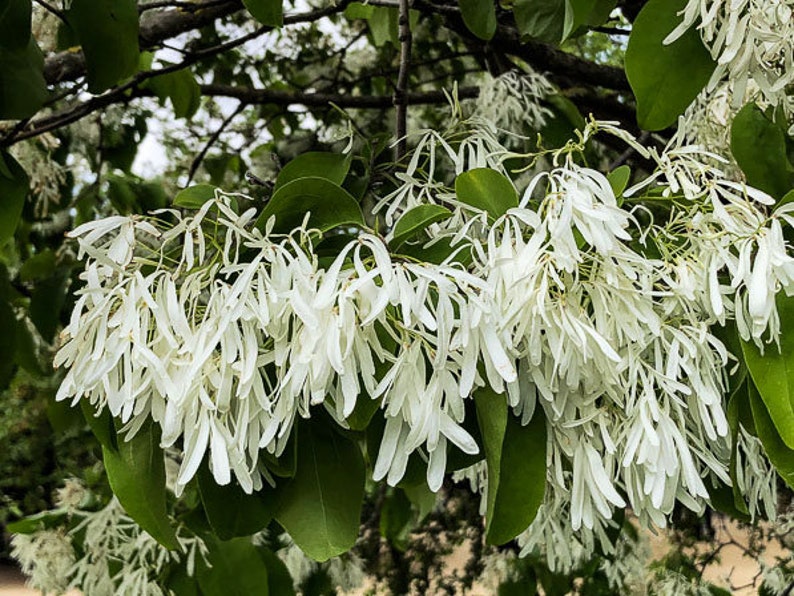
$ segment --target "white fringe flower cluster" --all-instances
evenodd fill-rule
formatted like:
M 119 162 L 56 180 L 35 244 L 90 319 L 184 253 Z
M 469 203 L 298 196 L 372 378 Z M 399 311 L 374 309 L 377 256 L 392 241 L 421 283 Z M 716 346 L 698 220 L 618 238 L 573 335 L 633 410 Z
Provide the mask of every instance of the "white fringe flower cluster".
M 176 486 L 186 485 L 207 453 L 216 482 L 226 484 L 234 477 L 246 491 L 258 490 L 269 477 L 259 451 L 282 452 L 295 419 L 322 405 L 342 427 L 359 400 L 377 399 L 387 421 L 373 475 L 394 485 L 403 477 L 409 456 L 418 450 L 426 460 L 429 488 L 438 490 L 446 468 L 447 443 L 474 454 L 479 447 L 464 427 L 465 403 L 480 386 L 500 392 L 523 422 L 542 414 L 548 423 L 547 502 L 523 541 L 528 544 L 560 525 L 579 534 L 584 549 L 603 539 L 614 509 L 630 506 L 644 522 L 663 526 L 677 501 L 696 511 L 704 507 L 712 478 L 728 484 L 730 441 L 723 400 L 729 353 L 709 328 L 735 319 L 740 336 L 761 346 L 777 340 L 780 328 L 774 297 L 782 289 L 794 294 L 794 260 L 788 254 L 782 225 L 792 223 L 791 205 L 770 213 L 768 195 L 729 181 L 693 147 L 675 147 L 659 155 L 644 148 L 611 123 L 590 122 L 580 138 L 553 156 L 554 169 L 537 175 L 520 192 L 520 204 L 492 223 L 483 213 L 456 202 L 450 186 L 456 174 L 481 166 L 504 172 L 501 160 L 510 155 L 489 127 L 475 121 L 464 137 L 465 122 L 454 128 L 455 148 L 444 134 L 429 132 L 422 137 L 398 189 L 379 204 L 390 223 L 415 204 L 442 203 L 455 207 L 453 216 L 429 229 L 432 235 L 474 255 L 467 268 L 454 255 L 439 265 L 393 256 L 380 236 L 363 231 L 323 267 L 313 251 L 314 232 L 303 227 L 284 237 L 255 228 L 256 209 L 238 213 L 223 193 L 186 218 L 176 211 L 161 211 L 149 217 L 114 217 L 84 224 L 72 233 L 87 261 L 79 297 L 55 363 L 69 367 L 57 399 L 88 400 L 98 410 L 106 407 L 134 433 L 149 416 L 161 426 L 163 447 L 180 446 L 184 454 Z M 623 208 L 603 173 L 576 164 L 573 157 L 597 132 L 618 135 L 660 166 L 655 174 L 625 194 L 631 202 L 664 201 L 666 218 L 644 207 Z M 763 491 L 750 492 L 765 503 Z M 745 486 L 762 486 L 745 477 Z
M 65 507 L 70 504 L 69 514 L 81 520 L 69 531 L 62 528 L 41 530 L 30 534 L 15 534 L 12 539 L 12 554 L 19 562 L 24 573 L 29 577 L 28 586 L 46 593 L 61 594 L 73 588 L 94 596 L 110 596 L 121 594 L 161 596 L 166 595 L 158 581 L 158 575 L 171 563 L 185 561 L 188 574 L 193 575 L 197 557 L 206 558 L 206 547 L 200 538 L 179 536 L 180 551 L 170 551 L 161 545 L 127 516 L 115 497 L 100 511 L 88 511 L 74 508 L 73 500 L 58 506 Z M 76 491 L 76 484 L 67 487 L 71 496 L 85 493 L 84 489 Z
M 790 118 L 794 115 L 794 102 L 787 88 L 794 84 L 794 0 L 689 0 L 682 13 L 682 22 L 665 38 L 665 43 L 672 43 L 695 24 L 701 37 L 717 63 L 717 67 L 708 86 L 711 91 L 726 77 L 734 83 L 734 95 L 738 98 L 743 97 L 745 88 L 752 82 L 759 88 L 765 100 L 771 105 L 783 107 Z

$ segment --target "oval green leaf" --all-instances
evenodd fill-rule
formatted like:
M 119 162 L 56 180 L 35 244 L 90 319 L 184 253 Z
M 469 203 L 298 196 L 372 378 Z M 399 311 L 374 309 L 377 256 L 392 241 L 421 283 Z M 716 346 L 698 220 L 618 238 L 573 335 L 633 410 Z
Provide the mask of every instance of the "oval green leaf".
M 679 14 L 686 4 L 686 0 L 650 0 L 642 9 L 633 25 L 625 57 L 626 74 L 637 101 L 637 121 L 641 128 L 648 130 L 661 130 L 673 124 L 705 86 L 715 68 L 715 64 L 695 28 L 691 28 L 673 43 L 665 45 L 663 41 L 681 21 Z
M 86 61 L 88 89 L 91 93 L 100 93 L 138 71 L 140 53 L 138 42 L 139 26 L 137 0 L 72 0 L 71 6 L 66 15 L 69 23 L 79 39 Z
M 754 343 L 742 341 L 742 350 L 745 362 L 753 382 L 783 443 L 790 449 L 794 449 L 794 365 L 794 298 L 779 294 L 777 298 L 777 306 L 781 324 L 780 351 L 773 345 L 768 345 L 763 355 Z M 759 437 L 762 432 L 758 429 Z
M 322 232 L 344 225 L 364 225 L 364 218 L 359 203 L 345 190 L 328 179 L 319 177 L 298 178 L 287 183 L 274 192 L 269 202 L 257 220 L 257 227 L 262 230 L 269 218 L 274 215 L 276 219 L 274 231 L 278 233 L 288 233 L 302 225 L 305 215 L 310 212 L 309 227 L 318 229 Z
M 491 219 L 497 219 L 510 209 L 518 206 L 518 195 L 512 183 L 503 174 L 488 168 L 478 168 L 460 174 L 455 181 L 455 190 L 458 200 L 479 210 L 487 212 Z
M 269 596 L 269 580 L 267 567 L 257 548 L 249 538 L 237 538 L 223 542 L 212 536 L 203 537 L 208 550 L 206 563 L 202 560 L 196 565 L 196 577 L 203 596 Z
M 252 16 L 264 25 L 275 27 L 280 27 L 283 23 L 283 15 L 282 0 L 243 0 L 243 4 Z
M 486 540 L 491 544 L 503 544 L 513 539 L 531 524 L 544 497 L 546 482 L 546 429 L 545 418 L 539 408 L 528 425 L 523 428 L 517 419 L 508 412 L 506 397 L 495 393 L 489 388 L 483 388 L 474 393 L 477 417 L 483 441 L 489 480 L 486 508 Z
M 209 184 L 200 184 L 191 186 L 180 191 L 174 199 L 173 206 L 188 209 L 199 209 L 208 201 L 215 197 L 216 186 Z
M 427 204 L 429 205 L 420 205 L 411 209 L 404 213 L 397 222 L 392 232 L 392 237 L 389 243 L 392 250 L 396 251 L 407 241 L 432 224 L 446 219 L 452 216 L 452 212 L 448 209 L 439 205 Z
M 222 540 L 251 535 L 263 529 L 270 521 L 276 508 L 278 493 L 268 485 L 258 492 L 248 494 L 237 484 L 233 482 L 225 486 L 218 485 L 205 461 L 200 468 L 198 474 L 198 485 L 204 510 L 208 521 L 217 536 Z
M 364 495 L 365 469 L 362 455 L 357 444 L 340 436 L 324 424 L 313 420 L 301 425 L 298 430 L 298 459 L 295 477 L 285 488 L 281 506 L 275 517 L 306 555 L 318 561 L 323 561 L 347 551 L 354 545 L 359 531 L 361 509 Z
M 785 133 L 779 126 L 769 120 L 757 105 L 751 103 L 746 105 L 736 114 L 731 127 L 731 151 L 738 164 L 746 176 L 747 183 L 780 200 L 792 188 L 792 178 L 789 173 L 790 165 L 787 157 Z
M 341 186 L 349 171 L 352 159 L 351 155 L 326 152 L 308 152 L 298 156 L 286 164 L 278 174 L 274 187 L 274 191 L 290 182 L 301 178 L 316 177 L 327 179 L 337 185 Z
M 783 440 L 776 425 L 771 417 L 771 412 L 765 404 L 766 403 L 753 384 L 749 382 L 749 398 L 756 430 L 766 453 L 773 466 L 789 487 L 794 488 L 794 451 Z
M 7 153 L 0 153 L 0 246 L 4 245 L 13 236 L 21 216 L 25 201 L 29 188 L 29 180 L 25 171 L 19 163 Z
M 473 34 L 479 38 L 487 41 L 493 37 L 497 27 L 496 13 L 494 0 L 459 0 L 459 4 L 461 15 L 466 26 Z
M 150 423 L 143 426 L 132 439 L 119 441 L 117 450 L 103 446 L 103 458 L 110 486 L 127 514 L 131 517 L 160 544 L 169 549 L 177 549 L 179 545 L 174 529 L 171 525 L 166 509 L 165 469 L 163 452 L 159 446 L 160 432 L 157 426 Z

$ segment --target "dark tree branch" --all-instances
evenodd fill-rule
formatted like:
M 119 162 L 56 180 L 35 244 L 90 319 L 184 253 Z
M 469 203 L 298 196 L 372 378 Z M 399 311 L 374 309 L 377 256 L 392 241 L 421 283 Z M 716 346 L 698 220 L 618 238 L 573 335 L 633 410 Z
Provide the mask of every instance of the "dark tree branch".
M 209 150 L 217 141 L 225 129 L 229 126 L 236 116 L 240 114 L 247 105 L 241 101 L 235 110 L 227 117 L 223 121 L 220 126 L 216 129 L 198 154 L 193 160 L 189 169 L 188 178 L 186 186 L 190 184 L 194 177 L 199 167 Z
M 140 89 L 140 85 L 150 78 L 184 69 L 204 58 L 219 54 L 245 43 L 270 31 L 271 27 L 263 26 L 252 32 L 236 39 L 192 52 L 180 63 L 155 70 L 140 72 L 130 80 L 108 91 L 102 95 L 94 97 L 82 103 L 59 112 L 27 123 L 31 128 L 20 129 L 18 125 L 0 139 L 0 147 L 6 147 L 23 140 L 32 138 L 75 122 L 97 110 L 103 109 L 112 104 L 124 102 L 135 96 L 144 96 L 152 94 Z M 350 0 L 341 0 L 337 5 L 304 13 L 286 16 L 283 21 L 293 23 L 310 22 L 342 10 Z
M 146 11 L 140 17 L 139 45 L 142 50 L 151 49 L 159 46 L 167 40 L 186 32 L 202 28 L 221 18 L 227 17 L 243 8 L 241 0 L 204 0 L 203 2 L 191 3 L 193 8 L 189 11 L 178 8 L 160 11 Z M 44 74 L 46 82 L 51 85 L 77 79 L 85 74 L 85 61 L 82 52 L 68 50 L 48 56 L 45 61 Z M 336 5 L 332 4 L 323 8 L 297 14 L 285 15 L 284 20 L 285 25 L 315 21 L 343 11 L 351 0 L 340 0 Z M 260 35 L 271 30 L 273 27 L 263 27 L 258 30 Z
M 624 70 L 616 67 L 598 64 L 560 50 L 546 44 L 534 41 L 522 41 L 520 34 L 515 27 L 500 23 L 488 46 L 498 52 L 521 59 L 540 72 L 548 72 L 574 79 L 580 83 L 620 91 L 631 92 Z M 436 4 L 428 0 L 416 0 L 413 7 L 427 14 L 436 14 L 441 13 L 445 14 L 444 24 L 462 38 L 480 45 L 484 43 L 473 36 L 463 21 L 457 6 Z
M 409 0 L 399 0 L 399 38 L 400 46 L 399 69 L 397 82 L 392 99 L 396 109 L 396 132 L 397 142 L 395 154 L 395 161 L 399 162 L 405 155 L 407 151 L 407 114 L 408 104 L 407 93 L 411 55 L 412 36 L 410 28 L 409 13 Z
M 46 10 L 54 15 L 60 19 L 61 21 L 66 22 L 66 18 L 64 13 L 48 2 L 44 0 L 35 0 L 38 5 L 42 6 Z
M 309 92 L 305 93 L 270 89 L 256 89 L 252 88 L 210 84 L 201 86 L 202 95 L 217 97 L 229 97 L 237 99 L 249 104 L 272 104 L 280 106 L 301 105 L 308 107 L 327 107 L 333 103 L 342 108 L 387 109 L 393 105 L 393 96 L 379 95 L 357 96 L 339 93 Z M 405 96 L 408 105 L 443 104 L 447 102 L 447 96 L 441 91 L 417 93 L 408 92 Z M 465 87 L 458 90 L 458 96 L 463 99 L 476 97 L 480 90 L 475 87 Z
M 218 19 L 229 15 L 241 9 L 242 5 L 240 0 L 227 0 L 222 4 L 218 4 L 217 0 L 208 0 L 207 2 L 197 3 L 197 10 L 193 12 L 186 12 L 176 9 L 153 13 L 144 13 L 141 19 L 139 37 L 140 49 L 151 49 L 166 40 L 188 31 L 206 26 Z M 85 74 L 85 61 L 82 52 L 68 50 L 48 56 L 45 61 L 44 70 L 45 79 L 49 85 L 77 79 Z

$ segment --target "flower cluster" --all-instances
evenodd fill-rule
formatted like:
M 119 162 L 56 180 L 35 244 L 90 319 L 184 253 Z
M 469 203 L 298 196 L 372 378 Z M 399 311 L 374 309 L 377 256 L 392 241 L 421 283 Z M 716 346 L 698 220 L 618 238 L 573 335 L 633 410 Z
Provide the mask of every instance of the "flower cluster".
M 501 394 L 523 423 L 542 415 L 547 423 L 547 501 L 524 540 L 528 545 L 561 524 L 580 534 L 584 551 L 603 539 L 614 509 L 631 506 L 642 522 L 663 526 L 677 501 L 697 512 L 708 502 L 710 481 L 729 483 L 730 437 L 723 400 L 730 354 L 711 329 L 735 320 L 740 336 L 762 347 L 777 340 L 780 330 L 774 295 L 794 291 L 794 260 L 788 254 L 782 226 L 792 224 L 792 205 L 770 212 L 768 195 L 732 182 L 695 148 L 678 146 L 660 154 L 643 147 L 611 123 L 590 122 L 579 138 L 551 156 L 553 167 L 517 189 L 520 203 L 497 218 L 458 202 L 450 186 L 456 174 L 483 166 L 506 174 L 502 160 L 511 156 L 492 129 L 477 120 L 457 122 L 448 135 L 424 133 L 397 188 L 379 203 L 389 226 L 411 206 L 439 202 L 453 207 L 452 217 L 429 228 L 428 242 L 447 241 L 454 251 L 438 265 L 389 253 L 388 238 L 362 230 L 329 259 L 320 260 L 313 249 L 317 233 L 305 225 L 286 235 L 273 234 L 272 222 L 256 227 L 256 209 L 234 209 L 238 197 L 221 193 L 187 217 L 171 209 L 147 216 L 113 217 L 84 224 L 72 232 L 87 259 L 81 291 L 55 363 L 69 367 L 57 399 L 88 400 L 97 410 L 108 408 L 133 434 L 149 417 L 161 426 L 163 447 L 182 446 L 177 491 L 192 478 L 206 454 L 217 483 L 236 481 L 247 491 L 258 490 L 270 478 L 259 451 L 281 454 L 297 416 L 308 417 L 321 406 L 344 428 L 360 400 L 377 400 L 386 423 L 373 474 L 393 485 L 402 479 L 410 455 L 418 451 L 427 462 L 427 485 L 437 491 L 445 474 L 448 443 L 472 455 L 479 447 L 464 427 L 467 400 L 482 386 Z M 607 177 L 574 159 L 597 132 L 616 135 L 659 164 L 656 173 L 618 198 Z M 744 485 L 759 503 L 767 503 L 769 482 L 749 477 L 769 470 L 757 464 L 757 446 L 744 437 Z
M 18 560 L 32 587 L 43 592 L 60 594 L 72 588 L 78 589 L 87 594 L 106 596 L 117 594 L 133 594 L 163 596 L 164 592 L 158 583 L 158 575 L 170 564 L 184 562 L 189 575 L 193 575 L 197 557 L 206 558 L 206 547 L 198 537 L 179 536 L 180 551 L 170 551 L 161 545 L 129 518 L 115 498 L 97 512 L 75 508 L 75 501 L 86 495 L 85 489 L 75 481 L 71 481 L 59 495 L 59 511 L 68 510 L 70 516 L 78 521 L 69 529 L 61 528 L 40 530 L 30 534 L 14 534 L 12 541 L 12 555 Z
M 665 43 L 671 43 L 697 23 L 697 28 L 704 43 L 717 63 L 708 88 L 713 89 L 726 77 L 733 82 L 735 96 L 741 99 L 747 86 L 754 83 L 768 104 L 782 106 L 790 118 L 794 115 L 794 104 L 786 89 L 794 82 L 794 0 L 689 0 L 682 13 L 682 22 L 665 38 Z

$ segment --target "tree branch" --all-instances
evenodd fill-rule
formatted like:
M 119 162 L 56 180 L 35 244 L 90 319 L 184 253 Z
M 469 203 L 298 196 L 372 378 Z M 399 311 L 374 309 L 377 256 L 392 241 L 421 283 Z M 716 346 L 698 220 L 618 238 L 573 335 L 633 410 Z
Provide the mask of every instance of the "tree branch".
M 229 126 L 236 116 L 242 112 L 246 105 L 241 101 L 235 110 L 227 117 L 223 121 L 220 125 L 214 132 L 198 154 L 193 160 L 189 169 L 188 178 L 186 186 L 189 186 L 199 167 L 210 148 L 215 144 L 225 129 Z
M 407 151 L 407 110 L 408 106 L 407 93 L 411 55 L 412 34 L 410 29 L 409 12 L 409 0 L 399 0 L 399 38 L 400 46 L 399 69 L 397 82 L 393 97 L 393 103 L 396 109 L 396 130 L 397 144 L 395 150 L 395 161 L 399 162 L 405 155 Z
M 493 38 L 488 43 L 489 47 L 499 52 L 522 59 L 539 72 L 549 72 L 575 80 L 580 83 L 621 91 L 631 92 L 625 72 L 620 68 L 595 63 L 555 48 L 546 44 L 534 41 L 522 41 L 520 33 L 515 27 L 499 23 Z M 430 0 L 416 0 L 413 7 L 427 14 L 436 14 L 441 13 L 445 15 L 444 25 L 463 38 L 481 46 L 486 43 L 473 36 L 463 21 L 459 10 L 456 6 L 435 4 Z
M 241 10 L 243 6 L 241 0 L 206 0 L 192 4 L 193 8 L 189 11 L 178 8 L 160 11 L 146 11 L 140 16 L 139 45 L 142 50 L 152 49 L 159 46 L 165 41 L 186 32 L 201 28 Z M 44 78 L 49 85 L 75 80 L 85 74 L 85 61 L 82 51 L 68 50 L 47 56 L 44 66 Z M 284 16 L 284 25 L 316 21 L 327 16 L 343 11 L 351 0 L 341 0 L 337 3 L 319 9 Z M 259 28 L 260 34 L 272 30 L 272 27 Z

